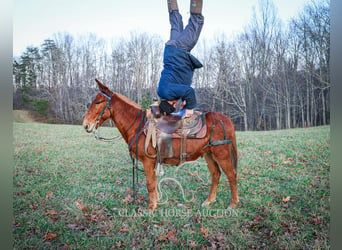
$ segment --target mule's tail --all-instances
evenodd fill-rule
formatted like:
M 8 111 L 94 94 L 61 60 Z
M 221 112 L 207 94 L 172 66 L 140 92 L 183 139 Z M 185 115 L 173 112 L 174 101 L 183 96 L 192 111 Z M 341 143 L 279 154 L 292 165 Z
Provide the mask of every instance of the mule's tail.
M 238 156 L 237 147 L 236 138 L 235 134 L 232 141 L 231 154 L 231 159 L 233 166 L 235 170 L 236 171 L 237 171 L 238 161 Z

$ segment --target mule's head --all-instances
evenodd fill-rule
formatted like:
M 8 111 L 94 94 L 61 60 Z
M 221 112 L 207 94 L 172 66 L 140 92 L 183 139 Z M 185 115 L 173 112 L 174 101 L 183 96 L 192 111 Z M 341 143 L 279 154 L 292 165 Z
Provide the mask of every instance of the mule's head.
M 87 113 L 84 118 L 83 122 L 83 126 L 85 130 L 89 133 L 93 131 L 103 124 L 104 121 L 110 118 L 111 114 L 110 108 L 110 104 L 113 93 L 113 92 L 100 82 L 99 80 L 95 79 L 97 83 L 100 93 L 98 93 L 92 102 L 89 108 Z

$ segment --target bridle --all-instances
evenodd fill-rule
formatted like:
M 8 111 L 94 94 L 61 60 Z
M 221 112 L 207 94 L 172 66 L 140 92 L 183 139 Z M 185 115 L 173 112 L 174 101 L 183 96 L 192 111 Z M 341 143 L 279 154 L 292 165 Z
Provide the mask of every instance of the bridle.
M 104 113 L 106 108 L 108 108 L 110 113 L 110 116 L 112 116 L 111 110 L 110 108 L 110 104 L 113 94 L 113 92 L 110 93 L 110 96 L 109 96 L 103 92 L 101 90 L 100 94 L 106 98 L 107 98 L 107 100 L 106 104 L 103 109 L 98 118 L 97 119 L 95 127 L 99 124 L 99 122 L 102 117 Z
M 108 141 L 113 140 L 120 136 L 118 136 L 111 138 L 107 138 L 101 137 L 97 131 L 96 127 L 100 128 L 99 127 L 99 122 L 101 119 L 107 107 L 110 113 L 110 118 L 112 115 L 112 113 L 110 108 L 110 104 L 114 93 L 112 92 L 110 92 L 110 96 L 109 96 L 105 93 L 102 91 L 101 90 L 99 94 L 100 94 L 106 98 L 107 100 L 106 105 L 104 106 L 102 111 L 98 117 L 95 124 L 95 128 L 94 133 L 95 139 L 99 140 Z
M 100 136 L 97 128 L 95 127 L 99 128 L 99 122 L 101 119 L 106 109 L 107 108 L 108 108 L 110 113 L 110 117 L 112 117 L 112 113 L 110 108 L 110 104 L 113 96 L 114 94 L 112 91 L 110 94 L 110 96 L 109 96 L 105 93 L 102 91 L 98 92 L 107 99 L 106 105 L 104 106 L 102 111 L 96 121 L 95 126 L 94 132 L 95 139 L 103 141 L 107 141 L 108 142 L 122 137 L 119 135 L 115 136 L 111 138 L 105 138 Z M 130 130 L 133 126 L 141 114 L 143 114 L 139 124 L 138 132 L 137 136 L 139 136 L 141 134 L 142 130 L 141 131 L 142 122 L 144 119 L 146 115 L 146 110 L 141 109 L 132 123 L 124 132 L 123 134 L 126 134 L 128 130 Z M 129 148 L 132 146 L 133 140 L 130 144 L 129 142 Z
M 125 130 L 123 134 L 126 134 L 128 130 L 130 130 L 141 115 L 141 117 L 138 129 L 137 134 L 133 139 L 132 141 L 128 143 L 129 150 L 133 165 L 133 196 L 135 200 L 135 182 L 138 182 L 138 174 L 137 170 L 143 172 L 144 170 L 139 168 L 138 165 L 138 139 L 141 134 L 143 131 L 142 127 L 143 127 L 146 116 L 146 110 L 142 109 L 138 112 L 138 113 L 136 117 L 130 126 Z M 112 117 L 112 113 L 110 107 L 112 98 L 114 94 L 112 91 L 109 96 L 105 93 L 102 91 L 98 92 L 107 99 L 106 105 L 104 106 L 102 111 L 98 117 L 95 124 L 95 128 L 93 132 L 96 140 L 107 141 L 112 141 L 116 139 L 121 138 L 121 135 L 116 136 L 112 138 L 107 138 L 101 137 L 97 131 L 96 127 L 100 128 L 99 127 L 99 123 L 106 109 L 107 108 L 108 108 L 110 113 L 110 117 Z M 136 159 L 134 159 L 134 158 L 131 151 L 131 147 L 134 142 L 136 142 Z

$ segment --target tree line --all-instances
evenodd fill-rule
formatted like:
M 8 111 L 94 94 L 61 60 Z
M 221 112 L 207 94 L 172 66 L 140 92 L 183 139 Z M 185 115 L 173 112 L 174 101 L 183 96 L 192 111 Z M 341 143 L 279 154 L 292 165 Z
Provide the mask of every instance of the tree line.
M 271 0 L 260 0 L 250 22 L 241 33 L 229 39 L 222 33 L 209 43 L 206 39 L 201 39 L 192 52 L 205 66 L 195 72 L 193 82 L 197 97 L 199 109 L 220 111 L 230 117 L 238 130 L 263 130 L 325 125 L 330 123 L 330 8 L 328 0 L 312 1 L 305 6 L 298 16 L 291 19 L 287 25 L 282 24 Z M 113 90 L 125 95 L 146 108 L 152 101 L 152 97 L 157 97 L 156 90 L 162 68 L 164 42 L 159 35 L 132 32 L 130 38 L 112 41 L 110 53 L 107 48 L 107 41 L 91 34 L 75 37 L 67 33 L 57 33 L 53 39 L 48 39 L 39 47 L 28 47 L 22 55 L 13 59 L 14 109 L 29 108 L 48 113 L 60 122 L 77 124 L 81 122 L 89 104 L 97 92 L 94 79 L 98 78 Z

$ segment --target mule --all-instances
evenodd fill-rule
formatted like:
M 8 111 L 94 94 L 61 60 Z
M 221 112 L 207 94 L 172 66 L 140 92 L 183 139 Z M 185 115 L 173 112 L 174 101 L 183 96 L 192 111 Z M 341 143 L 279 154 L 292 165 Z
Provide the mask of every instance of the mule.
M 149 197 L 149 210 L 157 209 L 158 201 L 156 167 L 157 159 L 150 156 L 156 154 L 156 149 L 152 147 L 151 142 L 145 153 L 145 143 L 146 135 L 141 133 L 142 129 L 146 122 L 146 110 L 142 109 L 140 105 L 120 94 L 112 91 L 98 80 L 96 80 L 100 92 L 95 96 L 83 121 L 83 126 L 87 133 L 94 132 L 106 119 L 112 119 L 126 143 L 129 145 L 130 153 L 143 164 Z M 227 177 L 230 184 L 231 194 L 231 202 L 229 207 L 234 208 L 238 203 L 237 180 L 237 167 L 238 163 L 236 137 L 233 123 L 228 117 L 218 112 L 211 111 L 205 113 L 205 117 L 207 128 L 206 135 L 201 139 L 187 139 L 186 144 L 187 161 L 194 161 L 200 157 L 204 156 L 211 175 L 212 181 L 208 198 L 204 201 L 203 206 L 208 206 L 214 202 L 216 198 L 216 194 L 222 170 Z M 173 139 L 173 146 L 175 157 L 163 159 L 163 164 L 170 165 L 178 165 L 181 163 L 180 156 L 181 139 Z M 217 143 L 222 142 L 225 137 L 232 143 Z

